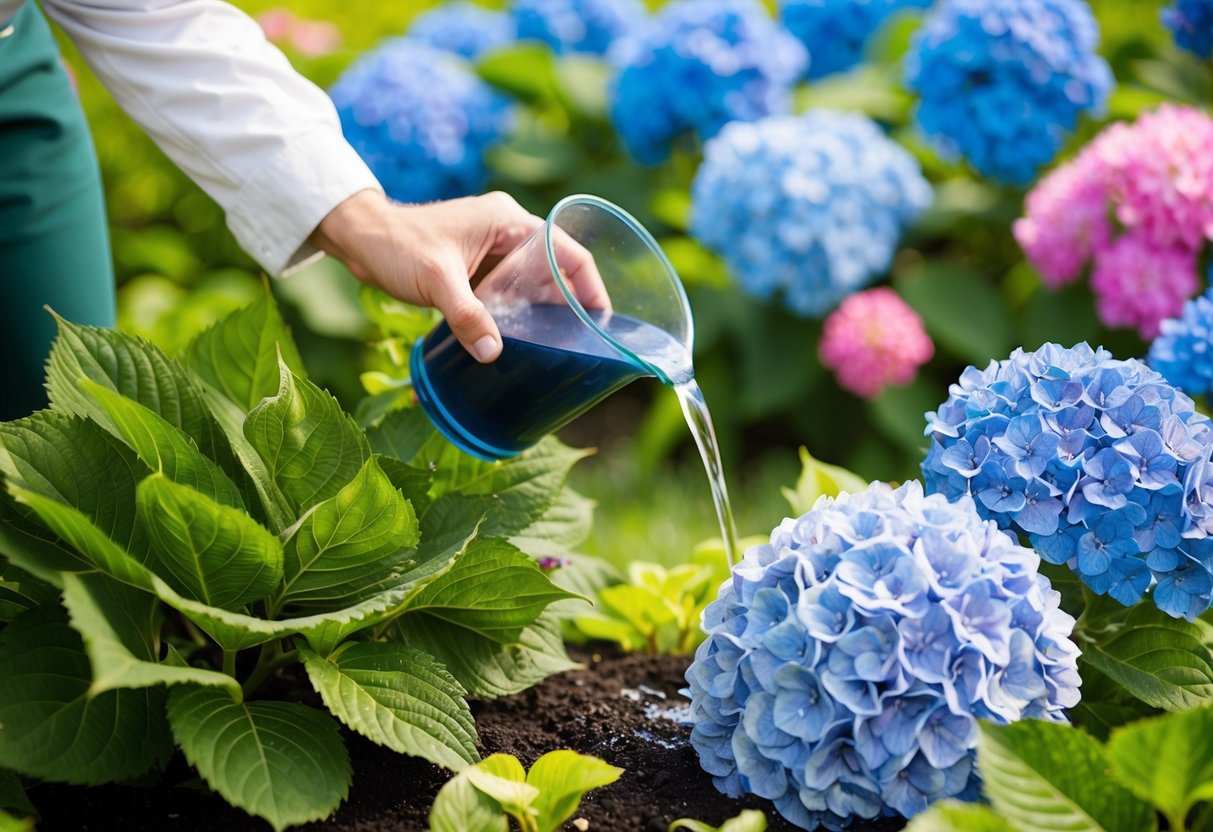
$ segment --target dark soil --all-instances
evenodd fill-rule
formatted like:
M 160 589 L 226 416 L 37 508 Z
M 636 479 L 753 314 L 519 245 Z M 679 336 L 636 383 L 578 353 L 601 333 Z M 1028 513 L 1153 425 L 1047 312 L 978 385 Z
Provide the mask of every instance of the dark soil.
M 765 809 L 771 832 L 792 830 L 764 800 L 734 801 L 717 792 L 689 743 L 689 729 L 660 714 L 687 704 L 677 691 L 684 686 L 685 658 L 634 655 L 617 657 L 594 653 L 578 655 L 586 669 L 565 673 L 517 696 L 472 703 L 484 755 L 500 751 L 514 754 L 527 766 L 548 750 L 568 748 L 597 756 L 626 770 L 618 782 L 588 794 L 574 818 L 584 820 L 566 828 L 608 832 L 664 832 L 673 819 L 690 816 L 717 825 L 746 808 Z M 30 797 L 43 815 L 38 827 L 42 832 L 108 830 L 127 832 L 267 832 L 269 825 L 227 805 L 223 800 L 202 788 L 178 755 L 161 781 L 180 785 L 147 787 L 127 785 L 84 788 L 45 783 L 30 789 Z M 329 820 L 298 827 L 309 832 L 423 832 L 433 798 L 449 774 L 418 759 L 401 756 L 352 734 L 347 739 L 355 772 L 350 797 Z M 857 828 L 861 832 L 891 832 L 902 824 L 883 821 Z M 282 679 L 287 687 L 303 681 Z

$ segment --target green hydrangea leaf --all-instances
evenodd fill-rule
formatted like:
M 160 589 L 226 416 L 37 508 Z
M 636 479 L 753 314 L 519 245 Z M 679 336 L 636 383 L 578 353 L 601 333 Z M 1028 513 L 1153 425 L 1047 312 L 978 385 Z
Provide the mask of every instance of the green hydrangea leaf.
M 1156 828 L 1156 816 L 1152 808 L 1103 774 L 1109 765 L 1101 744 L 1086 733 L 1069 725 L 1032 720 L 1005 725 L 981 722 L 977 759 L 985 793 L 997 813 L 1019 828 L 1036 831 L 1055 830 L 1071 832 L 1145 832 Z
M 277 595 L 278 603 L 292 608 L 329 609 L 350 605 L 392 587 L 415 560 L 415 548 L 419 541 L 419 523 L 410 505 L 373 458 L 367 460 L 355 478 L 334 496 L 318 504 L 300 522 L 285 545 L 285 569 L 283 586 Z
M 83 380 L 80 387 L 93 397 L 109 417 L 117 433 L 152 471 L 160 472 L 174 482 L 190 487 L 223 505 L 244 509 L 244 502 L 236 486 L 214 462 L 202 455 L 186 435 L 146 407 L 89 380 Z
M 377 453 L 411 465 L 419 470 L 430 470 L 428 462 L 436 457 L 444 447 L 453 447 L 444 440 L 425 415 L 418 407 L 389 412 L 379 424 L 367 430 L 366 435 L 371 448 Z
M 534 804 L 539 795 L 538 789 L 526 782 L 526 774 L 520 762 L 513 755 L 497 753 L 466 769 L 462 773 L 474 786 L 497 802 L 503 811 L 517 818 L 535 818 L 537 814 Z
M 283 551 L 280 541 L 242 511 L 218 503 L 202 493 L 159 474 L 152 474 L 137 486 L 137 509 L 140 520 L 147 532 L 160 574 L 178 591 L 211 606 L 232 609 L 268 594 L 278 583 L 283 573 Z
M 790 505 L 794 516 L 800 516 L 811 509 L 819 497 L 835 497 L 840 493 L 845 492 L 854 494 L 867 489 L 869 483 L 857 475 L 844 468 L 826 463 L 816 459 L 802 446 L 799 452 L 802 465 L 802 471 L 794 489 L 783 488 L 781 492 Z
M 1197 802 L 1213 799 L 1213 707 L 1205 706 L 1191 710 L 1140 721 L 1115 729 L 1106 748 L 1114 777 L 1139 797 L 1160 809 L 1169 820 L 1172 829 L 1183 828 L 1186 817 Z
M 43 607 L 23 613 L 0 632 L 0 727 L 0 765 L 29 776 L 78 784 L 91 785 L 134 777 L 163 762 L 171 751 L 171 737 L 164 719 L 164 689 L 118 690 L 89 695 L 93 675 L 80 637 L 68 624 L 60 607 Z
M 0 623 L 7 623 L 22 612 L 42 605 L 55 603 L 59 595 L 58 590 L 50 584 L 17 567 L 0 555 Z M 0 547 L 5 539 L 0 534 Z M 0 524 L 4 523 L 4 519 L 0 519 Z
M 1020 832 L 1020 830 L 987 806 L 962 802 L 954 800 L 946 800 L 934 804 L 924 812 L 912 818 L 906 827 L 904 832 Z
M 376 453 L 375 458 L 380 467 L 392 483 L 411 504 L 418 515 L 423 515 L 431 503 L 429 494 L 434 474 L 427 469 L 415 467 L 392 457 Z
M 422 757 L 434 763 L 456 771 L 477 760 L 475 725 L 461 687 L 447 671 L 430 656 L 412 647 L 396 643 L 365 642 L 350 644 L 326 658 L 309 651 L 302 654 L 309 677 L 331 713 L 349 727 L 377 743 L 405 754 Z
M 472 829 L 481 832 L 509 832 L 509 821 L 498 802 L 472 784 L 465 771 L 450 779 L 441 789 L 435 799 L 429 814 L 429 832 L 467 832 Z
M 195 684 L 223 688 L 235 702 L 242 698 L 241 686 L 232 676 L 210 670 L 158 661 L 158 626 L 160 615 L 155 597 L 100 575 L 69 575 L 64 576 L 63 602 L 69 613 L 71 625 L 82 637 L 93 671 L 93 678 L 89 688 L 90 695 L 125 688 L 144 688 L 158 685 Z
M 246 413 L 251 410 L 264 398 L 273 396 L 278 390 L 280 379 L 278 357 L 299 377 L 306 376 L 298 350 L 267 288 L 255 302 L 228 315 L 196 337 L 187 347 L 184 357 L 186 364 L 205 382 Z
M 470 542 L 448 571 L 421 587 L 409 598 L 404 614 L 410 617 L 425 616 L 473 635 L 503 643 L 516 641 L 522 629 L 532 623 L 549 604 L 575 595 L 553 584 L 532 560 L 506 541 L 494 538 L 477 537 Z
M 32 511 L 18 503 L 6 487 L 0 494 L 0 551 L 7 560 L 52 587 L 61 587 L 61 573 L 86 571 L 92 568 L 90 564 L 42 523 Z
M 548 508 L 530 524 L 509 536 L 510 542 L 532 557 L 561 557 L 567 555 L 587 540 L 592 526 L 594 501 L 581 495 L 566 486 L 561 490 Z
M 1082 644 L 1083 660 L 1121 686 L 1128 692 L 1152 707 L 1170 711 L 1184 710 L 1213 702 L 1213 625 L 1199 619 L 1191 622 L 1172 618 L 1161 611 L 1153 604 L 1137 604 L 1116 626 L 1107 628 L 1095 640 Z
M 274 481 L 298 517 L 314 505 L 334 496 L 355 477 L 370 456 L 370 450 L 363 432 L 330 394 L 292 372 L 287 363 L 279 360 L 279 386 L 276 394 L 261 401 L 249 414 L 244 425 L 244 434 L 265 463 Z
M 20 778 L 15 772 L 0 768 L 0 810 L 8 810 L 20 813 L 24 815 L 32 815 L 36 812 L 29 801 Z
M 586 792 L 613 783 L 623 774 L 624 769 L 613 766 L 595 757 L 563 749 L 546 753 L 535 761 L 527 775 L 527 783 L 536 787 L 540 792 L 533 804 L 537 812 L 538 832 L 557 832 L 574 813 Z
M 168 704 L 168 717 L 175 739 L 204 780 L 231 804 L 268 821 L 275 830 L 327 817 L 346 798 L 352 777 L 348 755 L 334 721 L 325 713 L 298 703 L 271 701 L 234 703 L 224 691 L 205 687 L 177 686 L 171 689 Z

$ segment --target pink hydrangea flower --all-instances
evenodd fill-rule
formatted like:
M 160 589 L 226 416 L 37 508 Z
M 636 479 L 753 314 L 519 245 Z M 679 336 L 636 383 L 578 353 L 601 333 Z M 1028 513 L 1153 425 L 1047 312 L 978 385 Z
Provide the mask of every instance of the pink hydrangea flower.
M 1108 183 L 1096 168 L 1101 162 L 1093 155 L 1083 154 L 1071 163 L 1051 171 L 1026 197 L 1026 216 L 1016 221 L 1013 228 L 1015 237 L 1048 287 L 1058 288 L 1078 278 L 1086 262 L 1111 239 L 1112 231 L 1108 207 Z
M 258 15 L 256 19 L 267 39 L 276 44 L 289 47 L 300 54 L 309 57 L 317 57 L 329 54 L 341 46 L 342 39 L 338 27 L 331 22 L 311 20 L 299 17 L 286 8 L 272 8 Z
M 934 351 L 933 343 L 924 330 L 921 317 L 891 289 L 882 287 L 852 294 L 826 319 L 819 347 L 820 361 L 833 371 L 840 386 L 860 397 L 875 398 L 890 384 L 901 385 L 912 381 L 920 366 L 930 359 Z
M 1149 341 L 1159 334 L 1161 322 L 1166 318 L 1179 316 L 1186 300 L 1198 291 L 1195 252 L 1179 246 L 1158 247 L 1141 233 L 1126 233 L 1095 255 L 1092 277 L 1092 289 L 1096 296 L 1098 317 L 1108 326 L 1136 327 L 1143 338 Z

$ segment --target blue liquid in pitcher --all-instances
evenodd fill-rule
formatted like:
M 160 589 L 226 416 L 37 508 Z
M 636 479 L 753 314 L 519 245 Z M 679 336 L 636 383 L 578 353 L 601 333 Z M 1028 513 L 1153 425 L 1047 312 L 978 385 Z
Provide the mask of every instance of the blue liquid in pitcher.
M 568 305 L 559 304 L 526 305 L 508 314 L 494 314 L 503 338 L 502 353 L 494 363 L 478 364 L 454 337 L 445 321 L 415 346 L 411 358 L 411 375 L 418 399 L 438 429 L 458 447 L 481 458 L 498 459 L 516 455 L 630 381 L 655 374 L 625 356 L 584 323 Z M 590 317 L 617 342 L 623 344 L 663 372 L 671 384 L 681 384 L 694 378 L 690 355 L 683 345 L 663 330 L 621 314 L 590 310 Z

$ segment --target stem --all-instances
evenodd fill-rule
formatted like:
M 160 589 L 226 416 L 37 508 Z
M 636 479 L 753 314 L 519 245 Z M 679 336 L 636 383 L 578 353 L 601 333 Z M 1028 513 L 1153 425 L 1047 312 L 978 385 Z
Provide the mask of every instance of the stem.
M 1181 814 L 1177 817 L 1169 813 L 1164 813 L 1167 818 L 1170 832 L 1184 832 L 1185 828 L 1185 816 Z
M 222 666 L 222 672 L 234 678 L 236 674 L 236 659 L 237 651 L 225 650 L 223 651 Z
M 199 647 L 203 647 L 207 646 L 208 642 L 206 638 L 196 625 L 189 619 L 184 616 L 179 616 L 180 621 L 191 641 Z
M 298 661 L 299 657 L 299 651 L 294 649 L 283 652 L 276 641 L 263 649 L 253 670 L 243 684 L 242 688 L 246 696 L 252 693 L 271 676 L 283 667 Z

